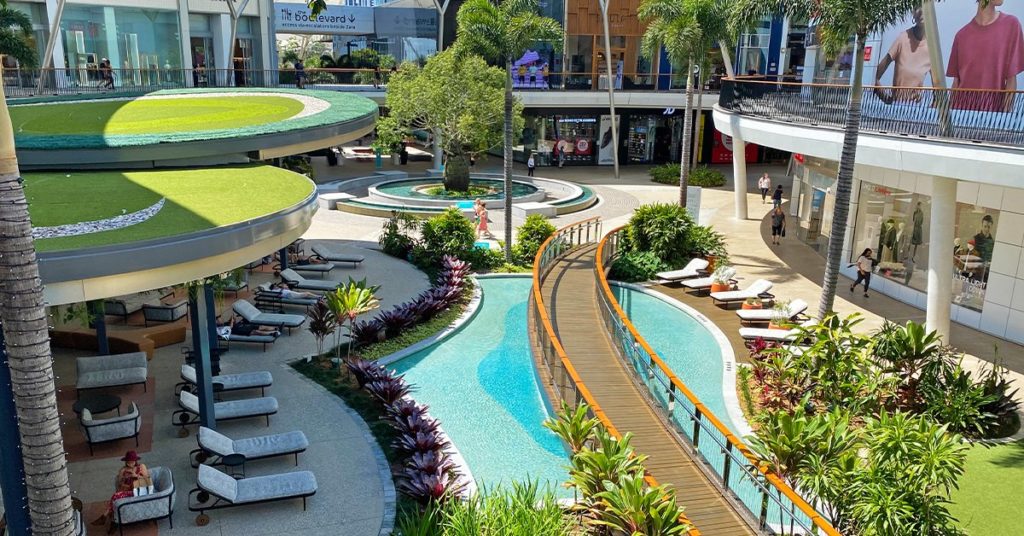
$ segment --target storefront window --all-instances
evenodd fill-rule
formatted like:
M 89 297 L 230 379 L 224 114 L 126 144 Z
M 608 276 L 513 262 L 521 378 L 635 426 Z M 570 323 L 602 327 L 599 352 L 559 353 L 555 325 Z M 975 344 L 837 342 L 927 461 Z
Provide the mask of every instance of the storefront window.
M 66 67 L 73 70 L 73 81 L 83 85 L 99 83 L 99 63 L 106 58 L 115 72 L 114 84 L 158 84 L 166 81 L 175 82 L 182 64 L 178 16 L 174 11 L 166 11 L 134 8 L 69 5 L 65 9 L 61 24 L 64 43 Z

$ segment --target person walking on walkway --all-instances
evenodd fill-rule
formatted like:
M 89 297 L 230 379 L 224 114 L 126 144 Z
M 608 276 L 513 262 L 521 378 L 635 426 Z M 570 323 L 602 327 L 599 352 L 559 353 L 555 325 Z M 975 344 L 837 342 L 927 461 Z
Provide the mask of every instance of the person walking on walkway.
M 762 204 L 765 204 L 771 189 L 771 179 L 766 171 L 758 180 L 758 186 L 761 192 L 762 198 Z
M 781 240 L 785 235 L 786 217 L 784 212 L 780 206 L 776 206 L 770 214 L 771 219 L 772 245 L 779 245 Z
M 777 208 L 781 206 L 782 202 L 783 191 L 783 187 L 780 183 L 772 194 L 773 204 L 773 208 Z
M 869 248 L 864 250 L 862 254 L 857 260 L 855 264 L 857 268 L 858 276 L 854 283 L 850 288 L 850 293 L 854 292 L 856 286 L 863 281 L 864 291 L 863 297 L 869 297 L 868 291 L 874 263 L 872 257 L 872 250 Z
M 533 178 L 535 171 L 536 164 L 535 160 L 535 156 L 532 152 L 529 157 L 527 162 L 528 176 Z

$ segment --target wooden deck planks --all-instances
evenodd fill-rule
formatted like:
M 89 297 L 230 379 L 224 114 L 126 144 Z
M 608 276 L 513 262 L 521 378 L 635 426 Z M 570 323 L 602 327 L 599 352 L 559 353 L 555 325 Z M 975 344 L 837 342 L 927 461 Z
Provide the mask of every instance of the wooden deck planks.
M 596 245 L 581 247 L 556 263 L 545 280 L 542 292 L 553 325 L 571 362 L 605 413 L 620 431 L 634 433 L 633 444 L 637 451 L 648 456 L 647 468 L 659 483 L 670 484 L 679 491 L 677 496 L 687 515 L 704 535 L 725 536 L 757 534 L 743 520 L 717 488 L 701 471 L 696 463 L 665 428 L 662 422 L 633 383 L 629 371 L 622 364 L 604 331 L 604 327 L 599 315 L 594 272 Z

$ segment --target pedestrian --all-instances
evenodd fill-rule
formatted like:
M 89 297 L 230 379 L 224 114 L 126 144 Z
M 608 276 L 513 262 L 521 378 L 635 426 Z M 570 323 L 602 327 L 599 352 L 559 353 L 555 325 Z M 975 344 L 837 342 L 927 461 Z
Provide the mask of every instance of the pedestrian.
M 114 89 L 114 80 L 112 67 L 108 59 L 103 58 L 99 64 L 99 68 L 101 76 L 100 87 L 111 89 Z
M 850 293 L 854 292 L 856 286 L 863 281 L 864 291 L 863 297 L 869 297 L 868 293 L 871 276 L 874 264 L 872 257 L 872 250 L 869 248 L 864 250 L 862 254 L 857 260 L 855 264 L 858 273 L 857 278 L 854 283 L 850 288 Z
M 379 89 L 380 85 L 381 85 L 382 75 L 379 65 L 374 67 L 373 76 L 373 84 L 375 89 Z
M 296 88 L 300 89 L 304 89 L 304 77 L 305 79 L 304 65 L 301 59 L 297 59 L 294 63 L 295 76 L 296 84 Z
M 779 245 L 782 237 L 785 237 L 786 217 L 784 212 L 780 206 L 776 206 L 771 213 L 771 223 L 772 241 L 773 245 Z
M 527 162 L 528 176 L 533 178 L 535 171 L 536 163 L 534 153 L 531 153 L 529 157 Z
M 766 171 L 758 180 L 758 186 L 761 192 L 762 198 L 762 204 L 765 204 L 771 189 L 771 179 Z
M 773 203 L 773 207 L 777 208 L 781 206 L 782 202 L 783 190 L 783 185 L 778 185 L 776 189 L 772 195 Z

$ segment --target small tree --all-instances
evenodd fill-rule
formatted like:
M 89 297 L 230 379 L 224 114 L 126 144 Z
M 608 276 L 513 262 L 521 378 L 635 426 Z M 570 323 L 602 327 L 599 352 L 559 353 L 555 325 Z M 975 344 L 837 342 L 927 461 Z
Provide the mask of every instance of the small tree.
M 447 51 L 430 58 L 423 69 L 407 63 L 390 78 L 386 101 L 391 114 L 378 123 L 378 134 L 389 143 L 394 144 L 415 130 L 421 129 L 440 133 L 440 142 L 447 158 L 445 187 L 450 190 L 467 191 L 469 186 L 469 155 L 496 147 L 502 143 L 503 87 L 504 74 L 500 69 L 489 67 L 480 57 L 468 56 L 457 59 L 453 52 Z M 517 105 L 518 125 L 522 126 L 521 105 Z
M 350 277 L 348 283 L 326 295 L 327 305 L 335 317 L 338 324 L 348 321 L 348 327 L 350 335 L 347 347 L 347 357 L 350 357 L 352 344 L 352 331 L 356 318 L 360 315 L 366 313 L 379 307 L 379 301 L 376 294 L 380 287 L 376 285 L 368 285 L 365 278 L 357 281 Z M 336 348 L 336 357 L 340 358 L 340 343 Z
M 10 56 L 16 59 L 21 66 L 28 68 L 35 67 L 38 60 L 32 36 L 32 26 L 30 18 L 20 11 L 2 5 L 0 9 L 0 56 Z
M 337 327 L 337 318 L 331 309 L 322 299 L 314 305 L 309 314 L 309 322 L 308 329 L 315 338 L 317 346 L 317 357 L 324 355 L 323 347 L 325 338 L 335 332 Z

